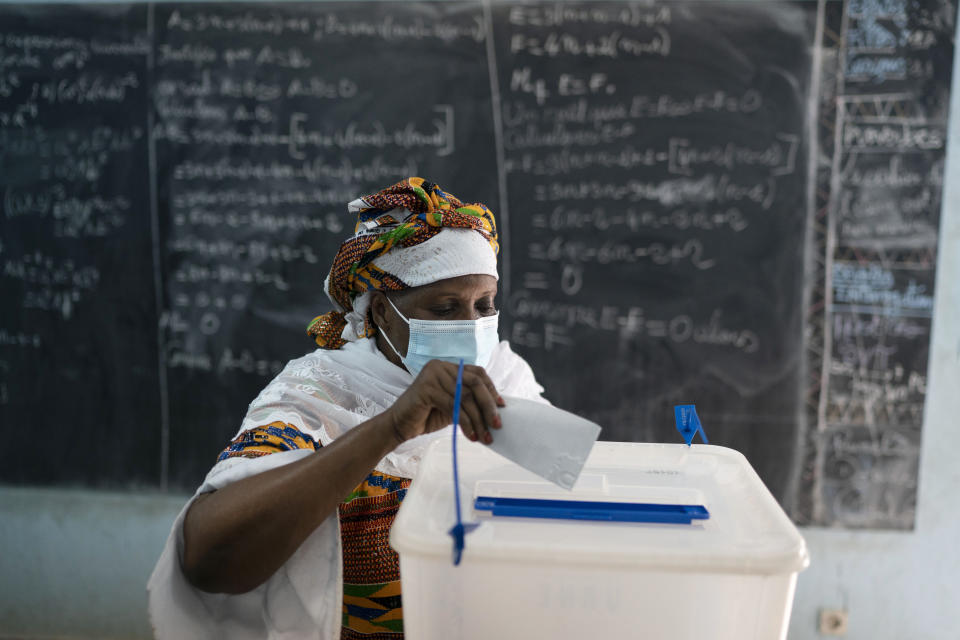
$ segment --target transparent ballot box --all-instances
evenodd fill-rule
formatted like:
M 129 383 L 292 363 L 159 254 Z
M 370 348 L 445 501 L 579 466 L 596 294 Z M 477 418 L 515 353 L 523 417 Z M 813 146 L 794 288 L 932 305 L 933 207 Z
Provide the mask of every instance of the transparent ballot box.
M 481 523 L 467 535 L 460 565 L 453 565 L 450 529 L 456 524 L 450 441 L 437 441 L 428 450 L 391 529 L 390 542 L 400 555 L 405 635 L 409 640 L 580 639 L 607 637 L 659 640 L 771 640 L 786 638 L 797 573 L 809 564 L 805 541 L 741 453 L 719 446 L 597 442 L 573 490 L 559 488 L 477 444 L 459 440 L 460 489 L 464 522 Z

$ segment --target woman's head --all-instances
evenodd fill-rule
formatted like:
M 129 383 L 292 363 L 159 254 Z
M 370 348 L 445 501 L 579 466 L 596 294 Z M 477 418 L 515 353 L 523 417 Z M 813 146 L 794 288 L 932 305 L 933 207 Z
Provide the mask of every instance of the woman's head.
M 432 319 L 439 313 L 453 314 L 456 319 L 473 319 L 480 313 L 495 313 L 493 306 L 497 277 L 496 256 L 499 248 L 495 221 L 492 212 L 481 203 L 466 204 L 433 184 L 418 178 L 409 178 L 387 189 L 351 202 L 347 208 L 358 216 L 355 235 L 343 242 L 325 282 L 325 291 L 338 310 L 316 318 L 307 330 L 322 348 L 338 348 L 350 340 L 376 335 L 380 326 L 405 343 L 407 338 L 398 325 L 400 317 L 388 302 L 409 318 Z

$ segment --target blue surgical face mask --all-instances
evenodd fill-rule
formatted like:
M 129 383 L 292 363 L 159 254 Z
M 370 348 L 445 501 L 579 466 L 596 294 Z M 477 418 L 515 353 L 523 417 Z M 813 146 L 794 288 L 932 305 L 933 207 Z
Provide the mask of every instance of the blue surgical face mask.
M 409 337 L 406 356 L 401 355 L 387 336 L 385 330 L 381 332 L 388 344 L 414 378 L 430 360 L 436 359 L 456 363 L 462 358 L 465 364 L 486 366 L 498 342 L 498 313 L 475 320 L 434 320 L 408 319 L 398 309 L 388 297 L 387 300 L 396 312 L 409 325 Z

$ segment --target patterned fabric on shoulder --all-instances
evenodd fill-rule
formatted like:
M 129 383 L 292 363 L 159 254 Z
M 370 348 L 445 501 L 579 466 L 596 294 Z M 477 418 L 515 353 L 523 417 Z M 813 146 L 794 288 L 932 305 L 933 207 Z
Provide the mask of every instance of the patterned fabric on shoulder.
M 252 428 L 241 432 L 219 455 L 217 461 L 219 462 L 236 457 L 254 458 L 274 453 L 299 449 L 320 449 L 321 445 L 309 435 L 302 432 L 292 425 L 277 421 L 269 424 Z

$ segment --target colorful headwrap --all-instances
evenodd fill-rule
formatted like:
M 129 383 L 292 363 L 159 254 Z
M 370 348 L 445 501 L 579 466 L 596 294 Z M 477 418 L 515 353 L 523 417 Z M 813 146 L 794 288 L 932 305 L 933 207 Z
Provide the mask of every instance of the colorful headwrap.
M 499 247 L 495 220 L 491 211 L 481 203 L 465 204 L 436 185 L 418 177 L 411 177 L 377 193 L 354 200 L 348 206 L 348 211 L 358 215 L 354 236 L 342 242 L 325 283 L 325 292 L 338 309 L 315 318 L 306 329 L 320 347 L 337 350 L 350 339 L 373 336 L 376 329 L 368 317 L 369 291 L 397 291 L 458 275 L 487 273 L 496 277 L 496 257 Z M 416 271 L 416 266 L 402 266 L 429 259 L 444 266 L 425 275 Z M 430 252 L 412 248 L 430 243 Z M 480 233 L 463 233 L 472 230 Z

